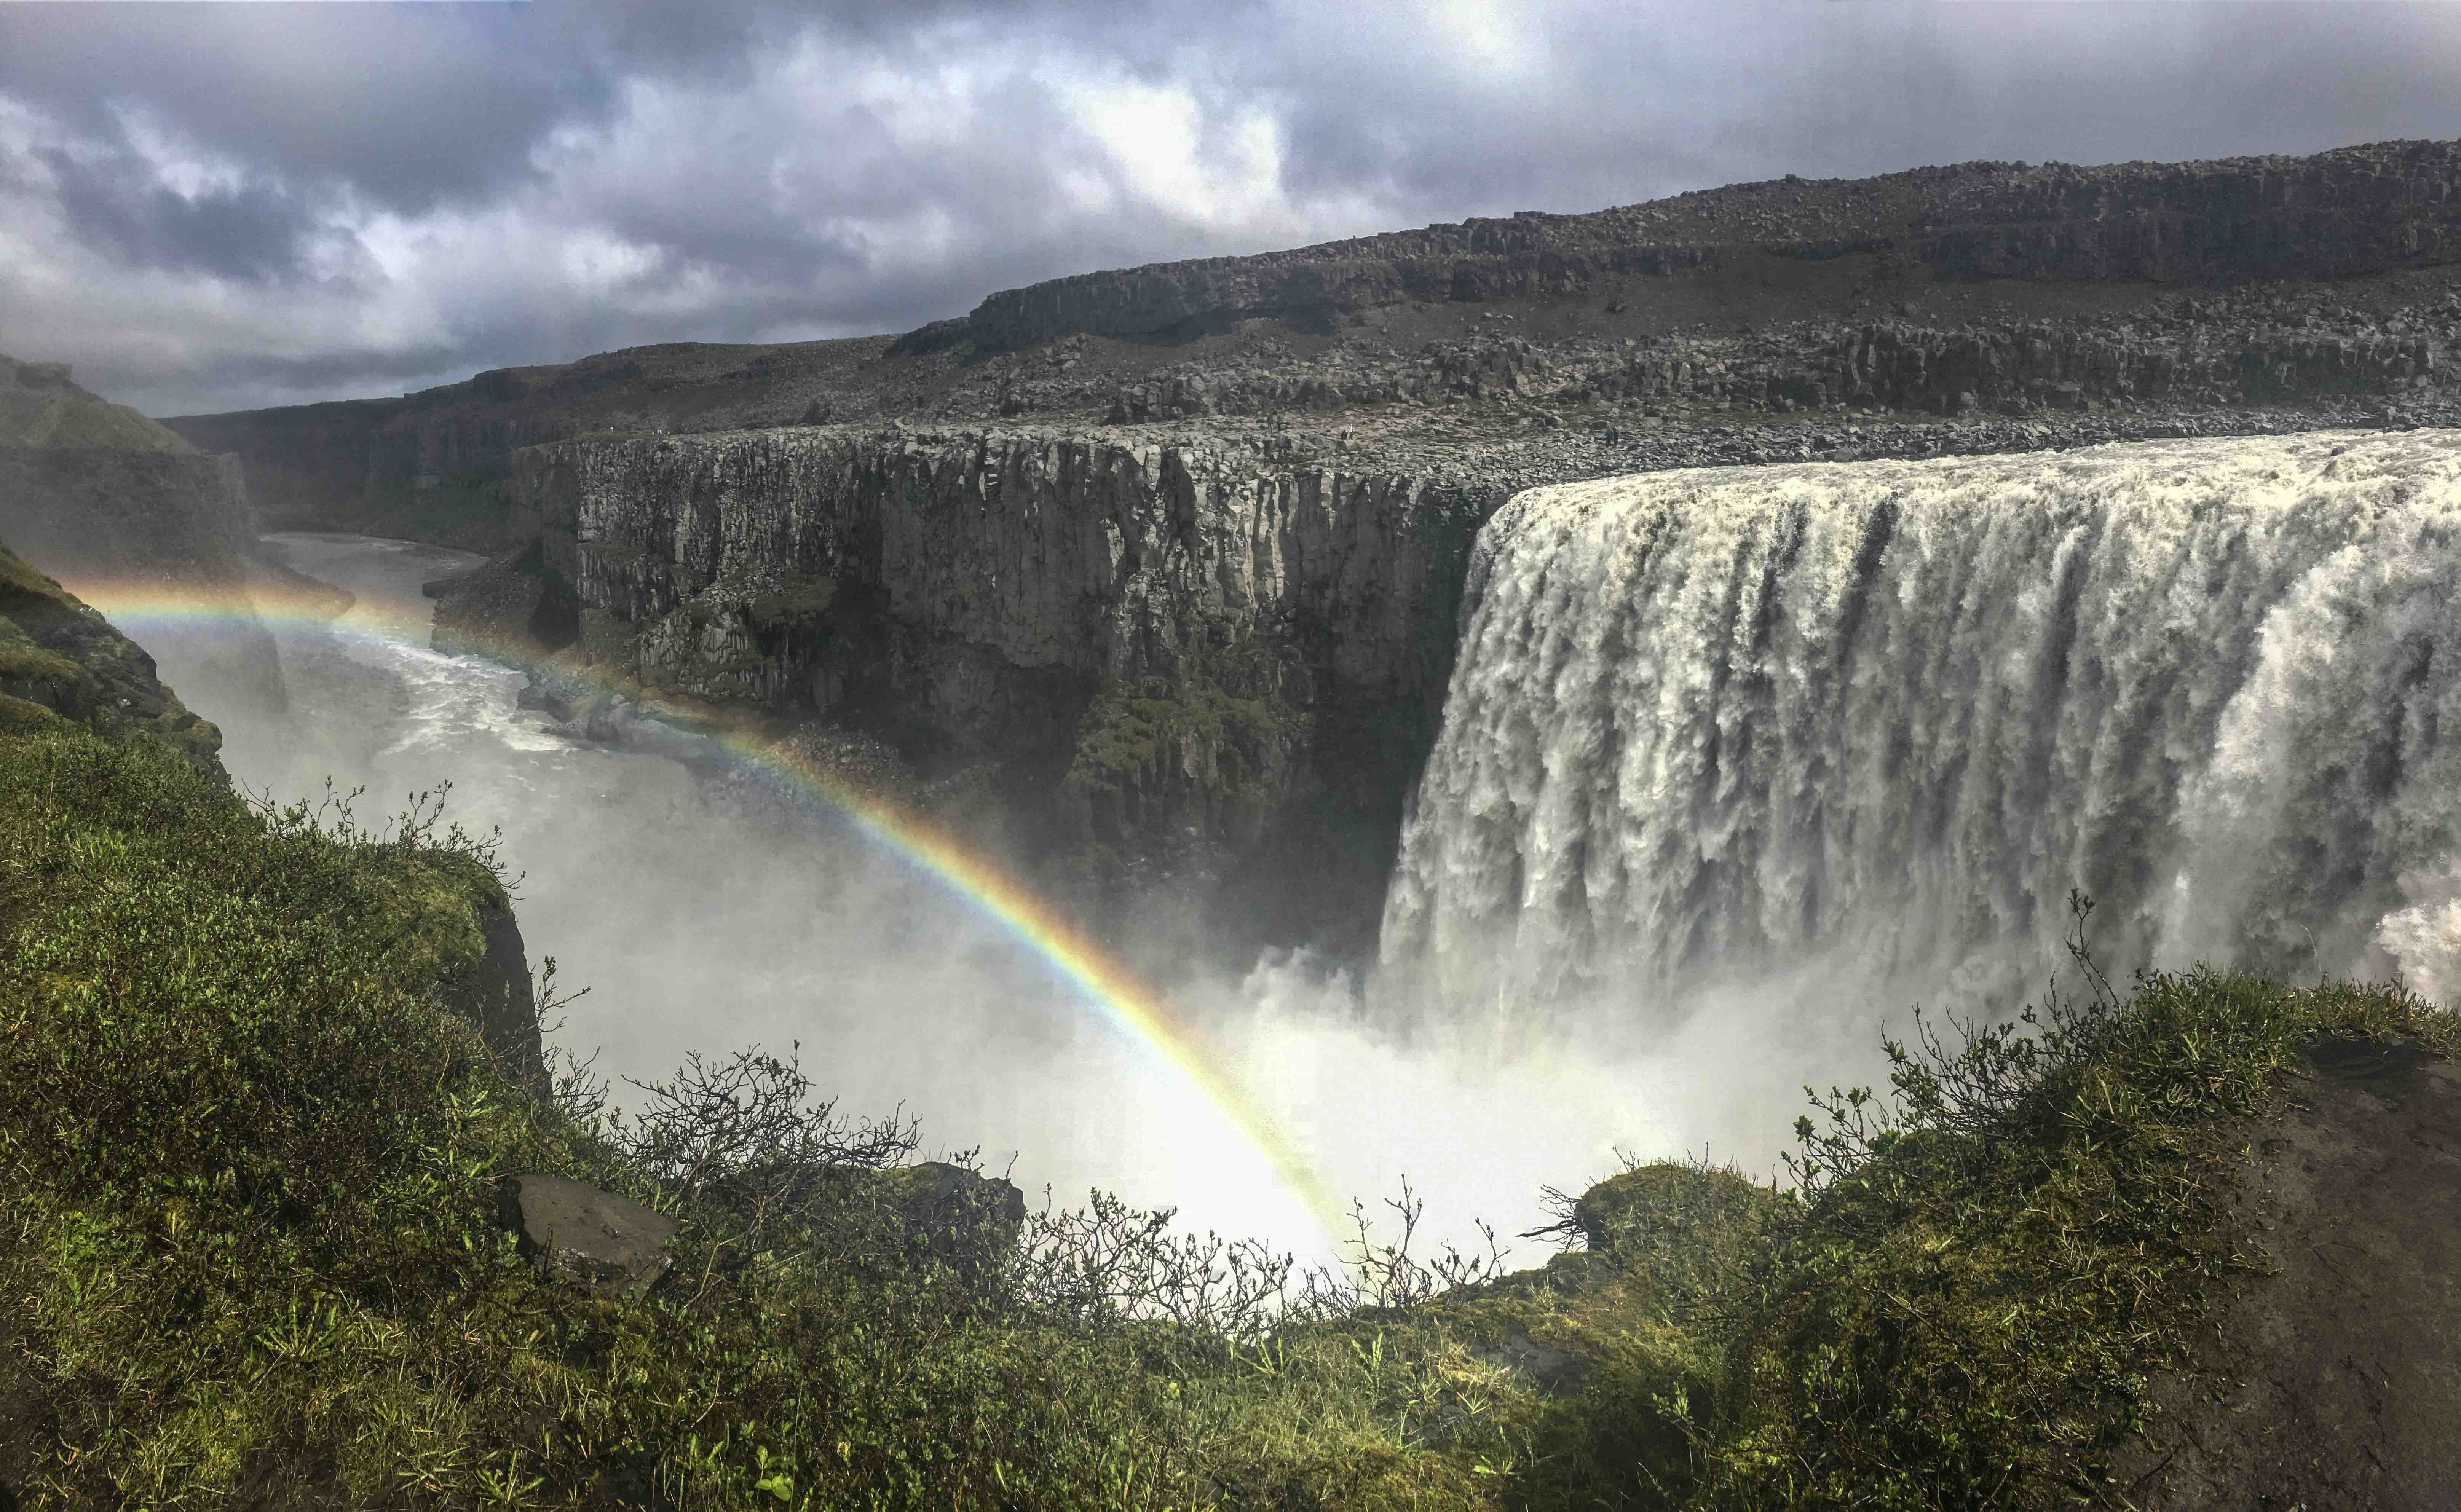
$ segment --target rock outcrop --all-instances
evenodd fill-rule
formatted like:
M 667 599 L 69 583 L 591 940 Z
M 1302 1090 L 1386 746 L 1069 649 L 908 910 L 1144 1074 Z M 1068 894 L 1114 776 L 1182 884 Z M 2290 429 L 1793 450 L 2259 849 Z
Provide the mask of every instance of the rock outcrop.
M 2342 277 L 2461 260 L 2461 142 L 2382 143 L 2310 156 L 2102 167 L 1980 162 L 1851 181 L 1803 181 L 1792 177 L 1582 215 L 1516 214 L 1259 255 L 1205 259 L 1079 275 L 993 294 L 965 318 L 923 328 L 894 349 L 911 353 L 963 342 L 981 351 L 1016 350 L 1077 331 L 1129 337 L 1177 333 L 1266 315 L 1326 324 L 1355 309 L 1409 301 L 1474 301 L 1577 294 L 1618 273 L 1662 277 L 1697 271 L 1740 249 L 1816 262 L 1900 248 L 1940 277 L 2225 283 Z
M 200 452 L 185 439 L 128 408 L 109 402 L 74 384 L 67 365 L 18 362 L 0 355 L 0 534 L 30 563 L 108 611 L 210 610 L 218 630 L 195 645 L 155 647 L 182 666 L 193 692 L 208 686 L 217 711 L 227 719 L 272 717 L 288 706 L 274 643 L 256 621 L 250 585 L 275 572 L 256 559 L 256 523 L 236 458 Z
M 482 1041 L 510 1077 L 527 1087 L 544 1088 L 547 1081 L 538 1005 L 523 939 L 510 901 L 503 886 L 492 882 L 468 888 L 468 902 L 482 943 L 482 954 L 455 978 L 438 985 L 443 1004 L 478 1027 Z
M 924 1161 L 911 1166 L 892 1167 L 872 1173 L 879 1197 L 905 1231 L 961 1277 L 971 1280 L 995 1270 L 1015 1248 L 1027 1212 L 1023 1193 L 1005 1178 L 986 1177 L 969 1167 L 942 1161 Z
M 158 678 L 152 657 L 119 633 L 100 614 L 0 544 L 0 731 L 55 728 L 65 722 L 114 737 L 148 737 L 163 741 L 199 768 L 225 777 L 218 758 L 222 734 L 213 724 L 190 713 Z
M 553 444 L 519 454 L 516 487 L 534 543 L 443 592 L 439 636 L 481 621 L 656 691 L 809 716 L 876 733 L 929 775 L 978 768 L 1008 799 L 1016 852 L 1107 896 L 1166 881 L 1181 902 L 1240 909 L 1243 867 L 1281 846 L 1306 852 L 1323 887 L 1355 886 L 1353 926 L 1363 927 L 1390 854 L 1382 849 L 1435 719 L 1451 656 L 1452 612 L 1470 538 L 1490 502 L 1455 488 L 1276 458 L 1264 450 L 1117 443 L 1023 432 L 875 433 L 817 429 Z M 1332 906 L 1323 893 L 1293 900 L 1275 884 L 1281 909 Z M 541 611 L 568 586 L 570 619 Z

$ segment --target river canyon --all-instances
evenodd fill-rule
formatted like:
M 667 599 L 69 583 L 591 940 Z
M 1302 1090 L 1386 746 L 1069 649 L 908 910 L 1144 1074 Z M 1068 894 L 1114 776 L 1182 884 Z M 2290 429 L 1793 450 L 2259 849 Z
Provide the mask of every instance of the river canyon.
M 800 1043 L 815 1078 L 855 1113 L 918 1115 L 929 1149 L 965 1149 L 1066 1203 L 1096 1184 L 1207 1226 L 1328 1258 L 1327 1213 L 1296 1199 L 1240 1129 L 1242 1112 L 1280 1131 L 1335 1194 L 1376 1200 L 1410 1179 L 1443 1240 L 1532 1226 L 1541 1188 L 1607 1172 L 1619 1155 L 1705 1155 L 1768 1174 L 1804 1085 L 1873 1079 L 1880 1034 L 1906 1032 L 1916 1004 L 1996 1017 L 2064 980 L 2071 888 L 2095 900 L 2091 944 L 2107 971 L 2195 964 L 2407 978 L 2432 995 L 2453 987 L 2456 810 L 2445 718 L 2456 695 L 2449 607 L 2461 561 L 2461 438 L 2410 431 L 2149 443 L 2025 456 L 1682 471 L 1523 493 L 1478 534 L 1441 730 L 1411 801 L 1372 963 L 1266 948 L 1230 970 L 1191 966 L 1165 984 L 1170 1010 L 1242 1107 L 1188 1097 L 1162 1050 L 1108 1024 L 1079 987 L 967 895 L 815 797 L 680 724 L 623 746 L 522 706 L 523 673 L 483 657 L 433 650 L 426 583 L 482 559 L 414 543 L 325 534 L 268 537 L 285 566 L 353 596 L 341 617 L 273 612 L 290 716 L 225 723 L 225 762 L 252 789 L 312 798 L 329 775 L 383 811 L 450 779 L 455 819 L 502 829 L 529 948 L 588 989 L 550 1037 L 621 1078 L 662 1075 L 686 1053 Z M 203 710 L 216 709 L 212 631 L 132 603 L 118 616 Z

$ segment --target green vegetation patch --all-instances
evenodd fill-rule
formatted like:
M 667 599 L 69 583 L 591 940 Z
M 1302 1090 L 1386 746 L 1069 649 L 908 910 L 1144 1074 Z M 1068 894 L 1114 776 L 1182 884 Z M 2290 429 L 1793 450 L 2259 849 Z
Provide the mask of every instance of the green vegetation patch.
M 176 433 L 131 409 L 88 395 L 79 391 L 33 391 L 0 388 L 0 445 L 67 448 L 93 447 L 181 453 L 195 449 Z
M 362 829 L 342 801 L 268 811 L 149 741 L 115 742 L 0 709 L 0 1341 L 18 1336 L 64 1447 L 10 1492 L 31 1506 L 368 1506 L 1485 1509 L 2040 1506 L 2103 1494 L 2109 1460 L 2252 1252 L 2224 1214 L 2245 1155 L 2240 1132 L 2316 1037 L 2407 1039 L 2450 1052 L 2455 1022 L 2394 988 L 2279 986 L 2212 971 L 2153 975 L 1994 1028 L 1894 1045 L 1892 1096 L 1832 1092 L 1803 1123 L 1792 1195 L 1689 1165 L 1638 1164 L 1560 1203 L 1567 1251 L 1537 1270 L 1501 1274 L 1501 1256 L 1411 1258 L 1418 1207 L 1406 1190 L 1377 1234 L 1362 1219 L 1345 1271 L 1307 1274 L 1258 1246 L 1191 1238 L 1114 1200 L 923 1232 L 910 1217 L 942 1179 L 898 1172 L 912 1127 L 839 1118 L 788 1055 L 696 1057 L 616 1111 L 570 1066 L 545 1094 L 510 1075 L 439 995 L 484 946 L 468 900 L 500 883 L 491 850 L 417 805 L 386 830 Z M 563 1174 L 652 1204 L 679 1221 L 673 1270 L 645 1296 L 619 1300 L 543 1276 L 504 1229 L 500 1177 Z
M 1299 718 L 1280 693 L 1272 650 L 1259 641 L 1244 641 L 1227 649 L 1191 650 L 1179 676 L 1105 677 L 1081 720 L 1066 781 L 1082 791 L 1108 795 L 1172 781 L 1172 774 L 1205 786 L 1218 785 L 1230 798 L 1257 798 Z M 1201 768 L 1192 774 L 1184 770 L 1192 756 Z
M 748 599 L 747 609 L 756 624 L 768 627 L 824 615 L 835 603 L 837 583 L 830 575 L 780 571 Z
M 161 740 L 213 777 L 222 776 L 216 755 L 222 741 L 218 728 L 188 712 L 156 678 L 152 660 L 89 607 L 7 548 L 0 545 L 0 695 L 114 736 L 136 735 Z M 11 721 L 23 726 L 30 716 L 15 710 Z
M 2252 1242 L 2227 1220 L 2227 1196 L 2249 1164 L 2239 1121 L 2263 1110 L 2308 1044 L 2324 1037 L 2416 1041 L 2449 1054 L 2460 1039 L 2453 1017 L 2391 986 L 2331 984 L 2289 990 L 2255 977 L 2203 970 L 2142 975 L 2125 1002 L 2096 976 L 2090 1002 L 2053 1001 L 2016 1024 L 1893 1045 L 1894 1106 L 1857 1092 L 1833 1093 L 1799 1127 L 1805 1216 L 1774 1247 L 1750 1296 L 1739 1299 L 1726 1414 L 1704 1445 L 1703 1506 L 1942 1507 L 2054 1505 L 2104 1494 L 2113 1453 L 2147 1423 L 2148 1390 L 2157 1374 L 2187 1368 L 2194 1331 L 2255 1263 Z

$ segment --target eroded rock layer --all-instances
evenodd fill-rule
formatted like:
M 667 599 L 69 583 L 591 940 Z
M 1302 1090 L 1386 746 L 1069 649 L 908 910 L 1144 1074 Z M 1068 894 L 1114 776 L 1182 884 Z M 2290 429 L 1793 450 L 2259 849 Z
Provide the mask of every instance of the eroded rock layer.
M 1279 462 L 1269 450 L 1115 444 L 1023 432 L 875 433 L 809 429 L 555 444 L 519 453 L 516 491 L 537 538 L 473 581 L 499 634 L 526 629 L 530 655 L 566 649 L 593 669 L 701 699 L 799 713 L 882 735 L 928 774 L 973 774 L 1006 799 L 1012 843 L 1045 870 L 1106 893 L 1162 880 L 1191 905 L 1314 910 L 1341 891 L 1359 929 L 1371 916 L 1402 793 L 1429 735 L 1452 651 L 1452 606 L 1470 538 L 1492 500 L 1401 478 Z M 1240 897 L 1244 872 L 1282 850 L 1309 856 L 1295 899 L 1279 865 L 1269 896 Z M 455 589 L 439 610 L 440 632 L 475 643 Z M 527 598 L 508 597 L 507 579 L 534 585 Z

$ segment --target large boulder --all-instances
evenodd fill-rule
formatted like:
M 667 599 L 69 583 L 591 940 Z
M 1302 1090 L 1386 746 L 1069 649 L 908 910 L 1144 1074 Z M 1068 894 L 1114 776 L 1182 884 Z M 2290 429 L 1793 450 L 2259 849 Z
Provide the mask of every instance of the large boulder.
M 534 663 L 572 643 L 579 635 L 579 607 L 570 585 L 559 568 L 546 560 L 543 545 L 534 540 L 466 573 L 422 585 L 422 591 L 437 600 L 432 645 L 446 654 L 476 654 L 512 663 Z
M 649 1289 L 673 1264 L 669 1248 L 678 1230 L 675 1222 L 642 1204 L 567 1178 L 541 1175 L 504 1177 L 500 1188 L 503 1221 L 518 1238 L 522 1253 L 538 1265 L 542 1274 L 575 1282 L 608 1296 L 637 1295 Z

